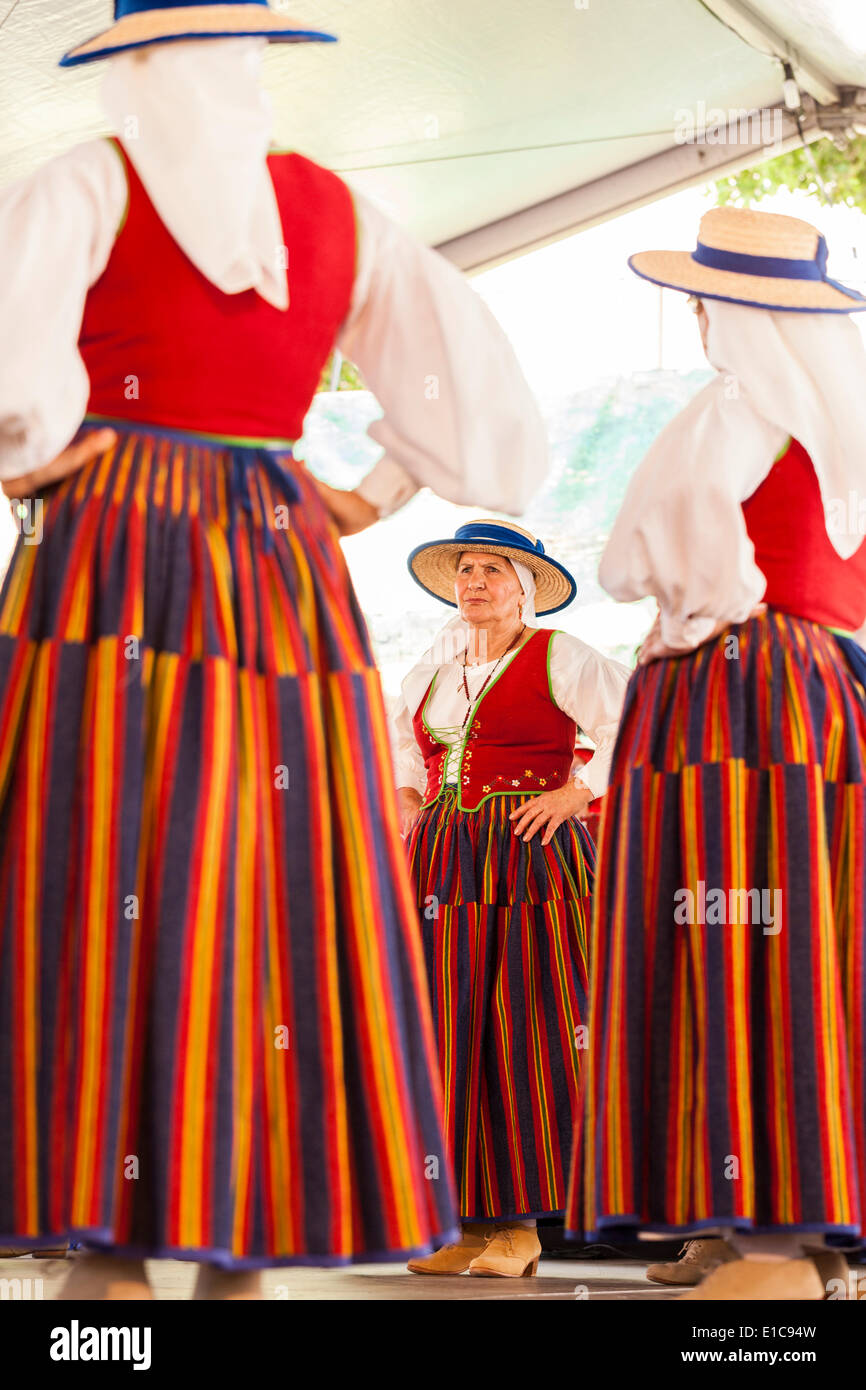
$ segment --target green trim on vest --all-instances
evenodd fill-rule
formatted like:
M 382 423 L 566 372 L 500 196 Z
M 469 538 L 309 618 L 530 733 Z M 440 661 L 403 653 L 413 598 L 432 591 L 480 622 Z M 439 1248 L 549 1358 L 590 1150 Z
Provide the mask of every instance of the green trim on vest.
M 789 436 L 786 442 L 775 457 L 773 461 L 774 464 L 783 458 L 790 448 L 793 441 L 793 437 Z
M 163 433 L 175 436 L 187 437 L 191 442 L 202 441 L 222 445 L 239 447 L 267 449 L 274 452 L 291 453 L 297 441 L 250 436 L 231 436 L 184 429 L 120 417 L 111 417 L 89 412 L 84 417 L 85 421 L 119 428 L 132 433 Z
M 426 697 L 425 698 L 421 714 L 422 723 L 433 741 L 438 743 L 440 742 L 427 722 L 426 717 L 426 711 L 429 701 L 432 696 L 439 673 L 438 669 L 434 674 Z
M 548 689 L 552 702 L 556 703 L 552 687 L 551 666 L 551 659 L 553 644 L 553 639 L 557 634 L 559 630 L 552 630 L 551 637 L 548 646 L 546 662 L 547 677 L 548 683 Z

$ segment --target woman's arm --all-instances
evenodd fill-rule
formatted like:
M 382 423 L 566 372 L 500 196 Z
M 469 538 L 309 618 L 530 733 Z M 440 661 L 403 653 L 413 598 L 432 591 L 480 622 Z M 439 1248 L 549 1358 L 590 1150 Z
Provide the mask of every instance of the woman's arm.
M 86 293 L 105 268 L 126 203 L 126 176 L 115 151 L 107 141 L 94 141 L 76 147 L 0 193 L 0 482 L 10 483 L 10 495 L 23 495 L 45 484 L 48 469 L 52 480 L 83 465 L 87 450 L 66 450 L 82 422 L 89 394 L 89 381 L 77 347 Z
M 391 739 L 402 831 L 404 836 L 408 835 L 420 810 L 426 782 L 426 774 L 423 757 L 416 741 L 411 717 L 402 693 L 392 708 L 390 718 Z
M 312 478 L 315 486 L 322 498 L 341 536 L 356 534 L 374 524 L 379 518 L 379 512 L 355 490 L 345 490 L 333 488 L 317 478 Z
M 386 452 L 356 491 L 383 516 L 397 509 L 420 488 L 427 485 L 448 501 L 519 514 L 545 477 L 547 469 L 546 433 L 538 409 L 504 331 L 464 277 L 448 262 L 379 211 L 371 202 L 355 193 L 359 246 L 358 267 L 351 309 L 338 340 L 339 349 L 356 364 L 385 413 L 368 431 Z
M 527 841 L 531 840 L 537 831 L 543 830 L 541 845 L 548 845 L 559 826 L 569 819 L 583 816 L 594 797 L 589 788 L 570 778 L 563 786 L 535 795 L 515 808 L 509 815 L 513 832 Z
M 671 468 L 663 430 L 632 478 L 600 563 L 599 578 L 604 588 L 620 602 L 655 595 L 660 609 L 659 639 L 666 650 L 686 652 L 706 641 L 721 624 L 744 621 L 762 598 L 767 582 L 755 561 L 741 506 L 766 477 L 786 436 L 769 422 L 756 433 L 754 412 L 744 399 L 718 401 L 726 383 L 719 377 L 702 390 L 676 419 L 677 432 L 688 430 L 693 441 L 693 456 L 689 468 Z M 707 458 L 725 456 L 725 469 L 708 465 Z
M 605 656 L 579 639 L 563 632 L 556 632 L 551 641 L 550 668 L 551 693 L 555 702 L 584 732 L 595 745 L 595 754 L 580 768 L 576 779 L 589 789 L 592 799 L 602 795 L 607 787 L 609 770 L 630 672 L 626 666 Z
M 630 672 L 625 666 L 604 656 L 580 640 L 562 632 L 556 632 L 552 637 L 549 664 L 550 693 L 554 701 L 596 744 L 595 754 L 564 786 L 535 796 L 518 806 L 510 815 L 513 831 L 529 841 L 537 831 L 544 830 L 541 843 L 548 844 L 559 825 L 570 817 L 583 815 L 592 800 L 604 793 L 621 711 Z
M 54 482 L 81 468 L 92 459 L 109 449 L 116 440 L 116 434 L 112 429 L 96 429 L 65 449 L 45 466 L 15 478 L 7 478 L 2 480 L 2 490 L 8 498 L 27 498 L 35 495 Z

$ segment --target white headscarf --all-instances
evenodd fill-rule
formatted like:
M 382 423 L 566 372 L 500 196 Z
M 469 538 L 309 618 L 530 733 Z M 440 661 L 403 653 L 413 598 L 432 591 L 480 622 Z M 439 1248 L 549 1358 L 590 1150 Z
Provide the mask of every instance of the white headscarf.
M 439 630 L 428 648 L 403 680 L 401 687 L 403 697 L 410 713 L 414 714 L 436 671 L 443 665 L 459 659 L 467 647 L 472 628 L 458 612 Z M 526 566 L 520 562 L 508 557 L 517 575 L 524 597 L 522 609 L 522 621 L 528 627 L 538 626 L 534 603 L 536 588 L 534 577 Z
M 866 349 L 858 331 L 847 315 L 769 311 L 708 299 L 703 301 L 709 320 L 707 355 L 719 374 L 666 428 L 652 446 L 661 450 L 670 468 L 690 468 L 697 438 L 701 439 L 702 459 L 723 472 L 732 446 L 747 473 L 761 480 L 789 436 L 797 439 L 812 459 L 826 512 L 831 503 L 847 502 L 850 492 L 866 495 Z M 846 559 L 856 551 L 863 537 L 827 524 L 828 535 L 838 554 Z
M 537 626 L 537 618 L 534 601 L 536 590 L 536 582 L 530 570 L 521 562 L 509 557 L 517 576 L 524 594 L 524 598 L 521 615 L 522 621 L 528 626 Z
M 253 37 L 227 38 L 162 43 L 116 54 L 107 60 L 102 92 L 103 107 L 165 225 L 186 254 L 210 281 L 229 295 L 252 289 L 278 308 L 287 308 L 289 297 L 282 229 L 276 199 L 266 163 L 272 128 L 271 106 L 260 80 L 266 40 Z

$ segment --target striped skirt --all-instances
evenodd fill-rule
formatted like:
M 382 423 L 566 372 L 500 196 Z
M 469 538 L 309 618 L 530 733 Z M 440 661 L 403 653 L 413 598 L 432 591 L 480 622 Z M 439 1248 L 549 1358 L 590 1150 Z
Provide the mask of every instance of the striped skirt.
M 290 454 L 230 446 L 143 428 L 120 431 L 115 448 L 46 491 L 31 507 L 41 538 L 20 535 L 0 595 L 0 1245 L 71 1238 L 120 1253 L 207 1260 L 228 1267 L 342 1263 L 427 1249 L 455 1225 L 441 1130 L 441 1096 L 418 924 L 399 831 L 380 685 L 337 536 L 310 478 Z
M 408 840 L 410 865 L 419 905 L 445 1101 L 446 1144 L 457 1179 L 461 1215 L 464 1220 L 555 1215 L 564 1211 L 586 1012 L 586 936 L 595 857 L 591 837 L 577 820 L 566 821 L 543 848 L 539 833 L 526 843 L 514 834 L 507 816 L 526 795 L 495 796 L 475 811 L 459 811 L 452 791 L 421 812 Z
M 720 1228 L 825 1232 L 833 1242 L 857 1242 L 864 1232 L 866 1189 L 866 656 L 859 647 L 807 621 L 772 612 L 729 630 L 688 657 L 655 662 L 635 672 L 629 687 L 601 824 L 598 877 L 590 952 L 590 1034 L 585 1086 L 567 1224 L 588 1237 L 616 1231 L 625 1238 L 639 1229 L 675 1234 Z

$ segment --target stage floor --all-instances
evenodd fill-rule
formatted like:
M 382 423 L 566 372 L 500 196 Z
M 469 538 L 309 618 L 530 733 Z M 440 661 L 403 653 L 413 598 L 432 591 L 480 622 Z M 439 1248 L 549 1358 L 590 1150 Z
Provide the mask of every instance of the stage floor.
M 428 1277 L 411 1275 L 399 1264 L 358 1265 L 346 1271 L 300 1268 L 267 1271 L 264 1277 L 265 1298 L 269 1301 L 351 1301 L 534 1300 L 649 1300 L 675 1298 L 682 1290 L 651 1284 L 644 1278 L 645 1263 L 631 1260 L 585 1262 L 542 1257 L 536 1278 L 508 1280 L 468 1277 Z M 62 1285 L 71 1260 L 0 1259 L 0 1299 L 54 1299 Z M 157 1300 L 181 1300 L 189 1298 L 197 1269 L 192 1263 L 158 1260 L 148 1262 L 148 1274 Z

